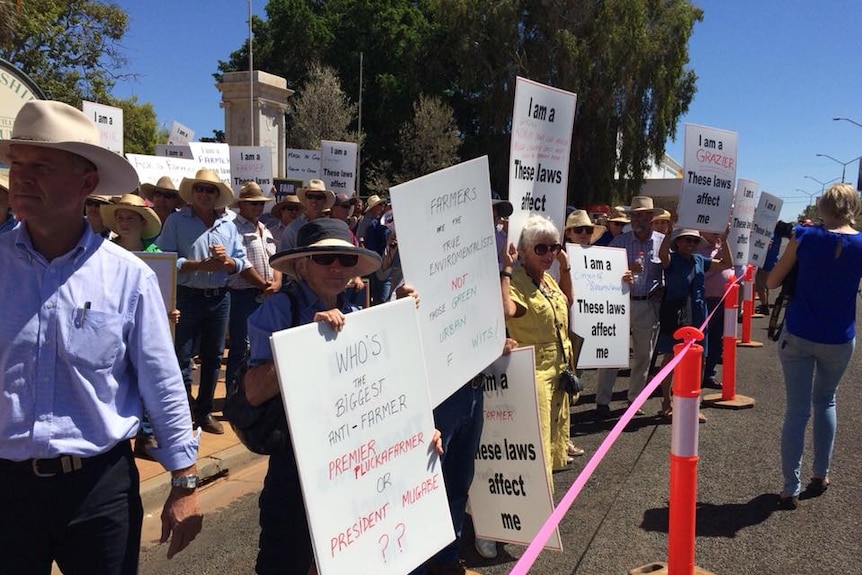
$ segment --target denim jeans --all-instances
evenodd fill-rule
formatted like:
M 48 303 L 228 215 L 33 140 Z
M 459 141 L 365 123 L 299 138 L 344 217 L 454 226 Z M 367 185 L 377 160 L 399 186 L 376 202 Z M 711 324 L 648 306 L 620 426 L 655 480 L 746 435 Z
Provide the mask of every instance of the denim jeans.
M 248 348 L 248 317 L 259 307 L 260 303 L 257 299 L 260 294 L 259 290 L 255 288 L 236 290 L 229 290 L 230 296 L 230 318 L 229 323 L 230 345 L 227 361 L 225 382 L 227 393 L 230 394 L 236 387 L 236 374 Z
M 484 398 L 482 386 L 474 387 L 468 382 L 434 409 L 434 417 L 435 427 L 441 432 L 444 452 L 441 458 L 441 466 L 456 539 L 430 559 L 429 563 L 444 566 L 458 564 L 460 542 L 466 510 L 469 489 L 474 477 L 475 457 L 481 437 L 484 418 L 483 408 Z M 410 575 L 421 575 L 427 572 L 424 564 L 413 571 Z
M 836 424 L 836 410 L 835 395 L 837 387 L 850 360 L 855 346 L 855 339 L 843 344 L 823 344 L 812 342 L 784 331 L 780 342 L 778 354 L 784 374 L 786 391 L 786 408 L 781 440 L 782 471 L 783 475 L 783 495 L 788 496 L 798 495 L 801 490 L 800 475 L 806 426 L 813 407 L 813 475 L 817 477 L 827 477 L 833 449 Z
M 199 339 L 199 354 L 201 359 L 199 388 L 193 411 L 193 417 L 197 419 L 205 416 L 212 411 L 214 392 L 221 365 L 220 360 L 223 353 L 227 326 L 230 313 L 230 298 L 226 290 L 218 297 L 204 297 L 202 290 L 194 290 L 178 285 L 177 292 L 177 306 L 181 314 L 175 330 L 175 350 L 189 397 L 191 386 L 191 359 L 196 335 Z

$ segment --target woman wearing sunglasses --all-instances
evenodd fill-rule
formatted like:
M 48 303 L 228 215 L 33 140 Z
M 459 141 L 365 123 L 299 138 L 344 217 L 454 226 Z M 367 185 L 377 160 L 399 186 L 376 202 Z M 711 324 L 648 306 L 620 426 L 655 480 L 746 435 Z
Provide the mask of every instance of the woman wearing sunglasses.
M 569 452 L 569 401 L 567 392 L 559 388 L 560 374 L 567 368 L 571 368 L 572 348 L 568 333 L 568 314 L 571 301 L 548 272 L 556 258 L 561 261 L 561 283 L 570 282 L 568 261 L 558 240 L 560 233 L 551 221 L 543 216 L 534 215 L 526 218 L 517 247 L 511 244 L 503 259 L 501 283 L 504 310 L 508 335 L 524 346 L 535 346 L 536 383 L 541 434 L 549 484 L 553 490 L 552 470 L 564 467 L 573 460 Z M 515 258 L 521 263 L 518 268 L 514 269 Z

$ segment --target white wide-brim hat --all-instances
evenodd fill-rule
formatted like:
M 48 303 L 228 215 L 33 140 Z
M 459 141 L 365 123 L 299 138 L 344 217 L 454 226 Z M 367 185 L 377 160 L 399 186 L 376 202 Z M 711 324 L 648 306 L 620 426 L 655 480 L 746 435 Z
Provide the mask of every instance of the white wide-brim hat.
M 335 201 L 335 193 L 332 191 L 327 189 L 324 181 L 317 179 L 311 179 L 308 186 L 297 190 L 297 196 L 304 206 L 306 203 L 306 192 L 317 192 L 324 193 L 326 197 L 323 210 L 331 208 Z
M 573 211 L 567 218 L 565 224 L 564 231 L 572 228 L 586 226 L 593 227 L 593 231 L 590 237 L 589 243 L 592 244 L 603 235 L 606 230 L 606 226 L 594 224 L 585 210 L 578 209 Z
M 141 239 L 149 239 L 158 236 L 161 230 L 161 220 L 152 208 L 148 205 L 146 200 L 135 194 L 127 193 L 122 196 L 114 203 L 103 205 L 100 207 L 100 211 L 104 225 L 112 231 L 119 234 L 119 230 L 116 226 L 116 211 L 122 209 L 132 211 L 142 216 L 145 222 L 145 225 L 141 232 Z
M 144 183 L 140 186 L 141 196 L 150 201 L 153 201 L 153 192 L 157 190 L 165 192 L 175 192 L 179 197 L 179 191 L 170 176 L 165 175 L 160 177 L 155 184 L 149 183 Z M 185 203 L 185 202 L 180 196 L 181 203 Z
M 219 196 L 214 207 L 218 209 L 229 206 L 235 199 L 232 189 L 228 185 L 221 181 L 217 173 L 210 169 L 205 168 L 197 171 L 194 178 L 183 178 L 179 187 L 179 196 L 188 204 L 192 204 L 193 196 L 193 188 L 195 184 L 206 184 L 216 186 L 219 190 Z

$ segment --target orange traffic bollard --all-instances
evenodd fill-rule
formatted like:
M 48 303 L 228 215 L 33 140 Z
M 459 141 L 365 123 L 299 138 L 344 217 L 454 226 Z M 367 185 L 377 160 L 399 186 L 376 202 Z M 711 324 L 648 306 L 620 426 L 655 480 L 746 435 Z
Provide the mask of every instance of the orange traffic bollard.
M 736 359 L 737 353 L 736 348 L 737 344 L 736 339 L 738 304 L 738 294 L 739 286 L 736 280 L 731 280 L 728 285 L 728 291 L 724 303 L 724 331 L 722 341 L 722 393 L 705 394 L 703 400 L 711 406 L 737 409 L 753 407 L 755 400 L 750 397 L 736 394 Z
M 754 267 L 750 263 L 746 268 L 744 276 L 744 288 L 742 322 L 742 337 L 738 345 L 741 347 L 762 347 L 764 343 L 751 340 L 751 322 L 754 305 L 753 299 L 754 299 L 753 281 L 754 275 Z

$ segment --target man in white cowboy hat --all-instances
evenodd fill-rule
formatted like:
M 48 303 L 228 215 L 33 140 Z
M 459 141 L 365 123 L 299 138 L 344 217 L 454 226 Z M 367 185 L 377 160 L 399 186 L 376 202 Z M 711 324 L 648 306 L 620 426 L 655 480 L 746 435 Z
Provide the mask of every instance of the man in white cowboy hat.
M 173 531 L 168 557 L 184 549 L 201 529 L 202 517 L 195 492 L 197 439 L 193 431 L 180 373 L 174 361 L 166 361 L 173 346 L 156 275 L 134 255 L 94 234 L 82 217 L 84 200 L 91 194 L 135 189 L 139 183 L 133 167 L 122 157 L 99 146 L 98 128 L 81 112 L 58 101 L 30 101 L 20 109 L 9 140 L 0 140 L 0 160 L 10 165 L 10 204 L 23 223 L 18 230 L 0 235 L 0 294 L 0 317 L 4 318 L 0 336 L 0 503 L 0 551 L 4 573 L 48 573 L 54 560 L 65 573 L 137 573 L 142 517 L 139 481 L 129 442 L 138 429 L 143 408 L 148 411 L 160 447 L 152 453 L 171 473 L 173 487 L 162 512 L 163 538 Z
M 634 196 L 627 210 L 630 215 L 632 230 L 618 235 L 609 246 L 625 248 L 633 280 L 630 291 L 631 309 L 630 316 L 632 357 L 630 361 L 630 381 L 627 401 L 632 402 L 645 385 L 658 333 L 659 321 L 660 289 L 662 285 L 662 267 L 659 258 L 659 251 L 664 235 L 651 229 L 651 220 L 658 210 L 654 208 L 652 197 Z M 596 398 L 597 415 L 605 418 L 611 416 L 610 405 L 617 368 L 605 368 L 598 371 Z M 640 409 L 638 415 L 644 413 Z
M 209 433 L 220 434 L 225 433 L 222 424 L 212 416 L 214 394 L 221 363 L 230 311 L 230 299 L 227 288 L 228 277 L 239 273 L 250 282 L 263 288 L 266 283 L 250 268 L 239 232 L 233 222 L 235 214 L 226 208 L 235 200 L 232 190 L 211 169 L 199 169 L 194 178 L 183 178 L 179 187 L 179 195 L 188 205 L 167 219 L 156 242 L 161 251 L 177 252 L 177 307 L 181 313 L 175 332 L 175 351 L 193 410 L 193 416 L 197 425 Z M 191 394 L 191 358 L 196 338 L 199 345 L 200 366 L 198 395 L 193 400 Z
M 617 206 L 609 213 L 606 220 L 607 224 L 607 229 L 600 238 L 595 241 L 593 245 L 602 246 L 609 246 L 612 240 L 623 233 L 626 225 L 630 224 L 630 220 L 626 215 L 621 206 Z
M 275 204 L 270 211 L 276 223 L 269 228 L 278 247 L 281 243 L 284 232 L 289 225 L 296 219 L 302 215 L 304 208 L 295 192 L 284 196 L 282 200 Z
M 152 203 L 154 211 L 158 215 L 161 222 L 164 223 L 168 217 L 185 205 L 185 202 L 180 198 L 179 193 L 171 177 L 164 175 L 159 178 L 155 184 L 149 183 L 145 183 L 140 186 L 141 196 Z
M 16 229 L 20 223 L 14 216 L 9 204 L 8 197 L 8 189 L 9 181 L 8 170 L 0 170 L 0 233 Z
M 335 193 L 327 189 L 325 183 L 318 179 L 311 179 L 308 186 L 297 190 L 297 196 L 304 208 L 304 213 L 295 219 L 285 230 L 279 244 L 279 252 L 291 249 L 296 246 L 298 230 L 306 223 L 315 219 L 325 216 L 324 210 L 330 209 L 335 201 Z
M 251 266 L 247 273 L 254 278 L 252 282 L 240 275 L 229 276 L 228 285 L 230 300 L 230 316 L 229 323 L 230 343 L 225 379 L 228 395 L 233 391 L 236 385 L 236 375 L 248 347 L 248 333 L 247 320 L 264 299 L 278 292 L 281 287 L 281 272 L 272 268 L 269 263 L 269 258 L 276 253 L 277 246 L 270 232 L 260 220 L 266 202 L 270 200 L 255 182 L 248 182 L 240 189 L 240 197 L 234 204 L 240 210 L 233 222 L 239 232 L 248 259 Z

